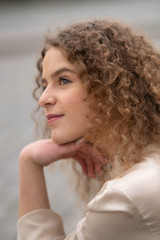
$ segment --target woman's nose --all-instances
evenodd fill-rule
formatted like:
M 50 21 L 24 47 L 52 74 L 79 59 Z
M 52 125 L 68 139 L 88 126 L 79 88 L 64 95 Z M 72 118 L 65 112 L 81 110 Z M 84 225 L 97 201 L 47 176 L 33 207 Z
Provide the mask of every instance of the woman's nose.
M 56 103 L 56 99 L 54 95 L 52 94 L 54 93 L 52 93 L 46 89 L 42 94 L 40 98 L 39 99 L 39 105 L 42 107 L 46 107 L 50 105 L 54 105 Z

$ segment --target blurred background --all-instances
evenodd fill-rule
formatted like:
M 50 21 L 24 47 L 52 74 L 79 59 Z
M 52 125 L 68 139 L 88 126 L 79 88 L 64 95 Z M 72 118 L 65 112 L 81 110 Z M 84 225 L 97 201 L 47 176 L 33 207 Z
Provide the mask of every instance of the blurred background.
M 30 0 L 8 1 L 0 1 L 0 239 L 11 240 L 16 240 L 16 230 L 18 199 L 18 158 L 20 150 L 27 144 L 33 141 L 33 133 L 34 125 L 31 119 L 31 113 L 35 106 L 32 96 L 32 91 L 36 74 L 36 63 L 43 41 L 44 36 L 49 29 L 53 30 L 76 21 L 89 19 L 106 17 L 122 21 L 130 25 L 148 36 L 155 46 L 160 50 L 160 0 L 96 0 L 72 0 L 42 1 Z M 53 208 L 63 217 L 65 229 L 67 234 L 75 228 L 77 221 L 81 218 L 81 214 L 76 207 L 74 194 L 70 191 L 62 172 L 58 170 L 52 172 L 47 170 L 46 175 L 49 194 Z

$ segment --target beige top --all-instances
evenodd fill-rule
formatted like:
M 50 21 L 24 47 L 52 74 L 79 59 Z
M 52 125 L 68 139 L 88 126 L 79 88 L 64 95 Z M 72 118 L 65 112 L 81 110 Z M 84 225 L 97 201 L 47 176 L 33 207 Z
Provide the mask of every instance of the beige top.
M 42 209 L 31 212 L 22 217 L 18 222 L 18 240 L 98 240 L 160 240 L 160 156 L 153 153 L 152 157 L 147 158 L 142 162 L 134 165 L 125 175 L 120 178 L 117 178 L 104 184 L 104 185 L 100 191 L 96 196 L 88 205 L 88 210 L 86 215 L 77 225 L 76 230 L 67 237 L 65 235 L 62 222 L 61 217 L 51 210 Z

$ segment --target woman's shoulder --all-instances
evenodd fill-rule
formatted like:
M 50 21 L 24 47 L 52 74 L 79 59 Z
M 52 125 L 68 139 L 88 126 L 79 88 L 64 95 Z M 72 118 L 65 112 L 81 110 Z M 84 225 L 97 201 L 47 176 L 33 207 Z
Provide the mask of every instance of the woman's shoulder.
M 105 212 L 106 210 L 120 212 L 124 211 L 133 217 L 134 213 L 142 219 L 148 225 L 153 223 L 152 230 L 156 227 L 160 228 L 160 205 L 159 207 L 160 199 L 160 156 L 154 153 L 152 156 L 145 158 L 145 160 L 141 162 L 136 164 L 126 172 L 123 176 L 115 178 L 114 180 L 109 181 L 105 183 L 100 191 L 92 201 L 90 202 L 89 207 L 97 211 L 101 211 Z
M 149 197 L 150 199 L 156 197 L 158 193 L 160 197 L 160 155 L 157 153 L 153 153 L 149 156 L 144 158 L 144 160 L 140 162 L 133 165 L 126 173 L 119 177 L 111 181 L 109 181 L 107 187 L 111 189 L 116 189 L 125 193 L 130 198 L 135 200 L 136 198 L 140 199 L 141 198 Z
M 96 196 L 95 199 L 100 199 L 100 196 L 104 196 L 109 194 L 115 192 L 123 194 L 129 198 L 131 200 L 140 200 L 140 199 L 144 200 L 144 198 L 151 199 L 158 198 L 159 196 L 159 203 L 160 201 L 160 155 L 158 154 L 152 154 L 151 156 L 147 157 L 142 161 L 138 163 L 135 164 L 122 175 L 119 176 L 112 180 L 106 182 Z
M 160 154 L 155 152 L 146 157 L 140 162 L 135 164 L 123 174 L 119 174 L 118 177 L 117 177 L 112 180 L 106 182 L 103 186 L 99 192 L 96 197 L 106 192 L 116 190 L 114 191 L 120 191 L 125 194 L 129 197 L 133 198 L 142 196 L 143 197 L 149 195 L 153 196 L 153 198 L 155 194 L 160 193 Z

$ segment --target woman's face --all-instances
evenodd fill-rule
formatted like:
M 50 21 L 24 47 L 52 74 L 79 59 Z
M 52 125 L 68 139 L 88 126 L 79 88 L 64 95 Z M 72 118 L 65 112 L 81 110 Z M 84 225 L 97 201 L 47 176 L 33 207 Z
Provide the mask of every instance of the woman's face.
M 58 144 L 62 144 L 73 141 L 80 138 L 84 136 L 87 131 L 89 127 L 90 120 L 94 117 L 94 113 L 90 109 L 87 102 L 84 100 L 86 96 L 86 92 L 82 85 L 82 83 L 78 77 L 74 66 L 67 60 L 59 49 L 55 47 L 50 47 L 45 56 L 43 62 L 42 82 L 42 86 L 44 90 L 39 100 L 39 104 L 43 107 L 49 126 L 51 130 L 51 136 L 54 142 Z

